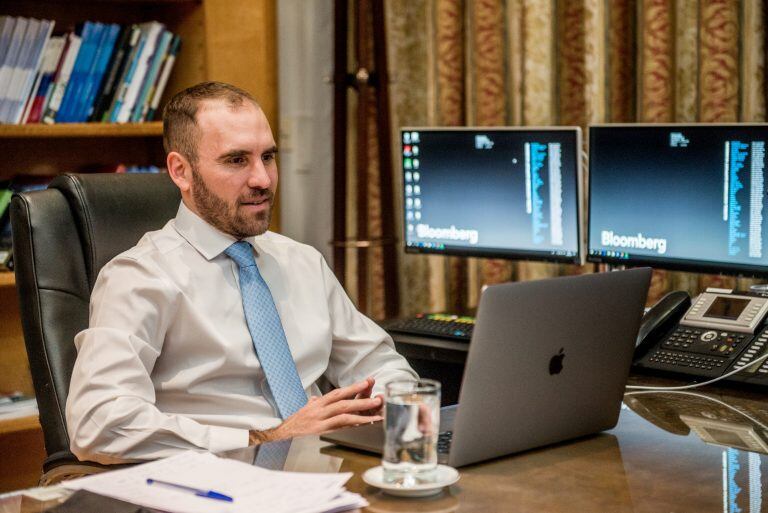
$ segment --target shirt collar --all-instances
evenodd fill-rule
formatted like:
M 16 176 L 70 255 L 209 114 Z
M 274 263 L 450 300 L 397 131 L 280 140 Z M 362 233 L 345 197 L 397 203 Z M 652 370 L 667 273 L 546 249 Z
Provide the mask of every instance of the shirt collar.
M 188 208 L 182 200 L 179 207 L 174 224 L 176 230 L 182 237 L 208 260 L 212 259 L 221 254 L 232 244 L 238 240 L 231 235 L 221 232 Z M 259 243 L 262 242 L 263 236 L 253 236 L 242 239 L 252 244 L 258 256 L 259 250 Z

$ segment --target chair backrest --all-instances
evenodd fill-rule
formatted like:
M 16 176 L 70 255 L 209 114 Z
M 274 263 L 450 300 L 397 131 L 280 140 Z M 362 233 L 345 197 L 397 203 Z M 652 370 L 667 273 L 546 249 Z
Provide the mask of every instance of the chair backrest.
M 10 202 L 16 281 L 20 304 L 22 326 L 49 460 L 69 456 L 69 439 L 66 428 L 65 407 L 76 352 L 73 341 L 76 334 L 87 327 L 90 294 L 100 270 L 113 257 L 135 245 L 144 233 L 161 228 L 176 213 L 180 199 L 179 191 L 166 174 L 105 174 L 73 175 L 61 175 L 53 180 L 47 190 L 15 194 Z

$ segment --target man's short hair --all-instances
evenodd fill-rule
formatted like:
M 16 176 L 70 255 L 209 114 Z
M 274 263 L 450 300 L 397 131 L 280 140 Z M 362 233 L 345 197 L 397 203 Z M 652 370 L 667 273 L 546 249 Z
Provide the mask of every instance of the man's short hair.
M 238 108 L 247 100 L 259 108 L 259 104 L 251 94 L 246 91 L 228 83 L 209 81 L 197 84 L 181 91 L 174 96 L 165 107 L 163 113 L 163 142 L 166 153 L 173 151 L 180 153 L 192 164 L 198 162 L 197 147 L 199 132 L 196 117 L 200 103 L 205 100 L 225 100 L 231 108 Z

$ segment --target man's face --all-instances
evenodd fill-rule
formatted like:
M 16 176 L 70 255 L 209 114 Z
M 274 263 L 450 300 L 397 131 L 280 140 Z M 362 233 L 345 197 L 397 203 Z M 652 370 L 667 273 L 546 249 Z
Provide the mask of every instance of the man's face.
M 247 101 L 232 110 L 223 100 L 203 101 L 197 114 L 199 133 L 197 164 L 193 166 L 190 193 L 194 208 L 203 219 L 221 231 L 240 239 L 250 236 L 263 234 L 269 227 L 278 177 L 275 158 L 277 149 L 269 124 L 262 110 Z

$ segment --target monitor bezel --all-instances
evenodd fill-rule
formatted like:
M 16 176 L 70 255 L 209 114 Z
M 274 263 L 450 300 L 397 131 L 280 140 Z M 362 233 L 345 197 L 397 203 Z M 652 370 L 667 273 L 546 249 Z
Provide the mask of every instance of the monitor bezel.
M 575 256 L 553 255 L 551 251 L 511 250 L 500 248 L 467 249 L 447 247 L 443 249 L 416 247 L 407 245 L 407 238 L 405 217 L 405 186 L 401 184 L 401 202 L 400 215 L 403 216 L 401 224 L 402 244 L 406 253 L 413 254 L 431 254 L 436 255 L 502 259 L 574 264 L 581 265 L 585 264 L 586 241 L 584 225 L 585 220 L 583 195 L 585 190 L 584 167 L 583 163 L 584 153 L 582 138 L 582 129 L 578 126 L 460 126 L 401 126 L 399 130 L 399 137 L 397 146 L 400 174 L 400 180 L 404 181 L 404 173 L 402 153 L 403 137 L 403 131 L 422 131 L 433 132 L 458 131 L 462 132 L 487 131 L 531 132 L 535 131 L 568 132 L 575 132 L 576 138 L 576 151 L 575 160 L 577 168 L 576 185 L 577 219 L 577 250 Z
M 651 266 L 655 268 L 676 271 L 716 274 L 743 277 L 768 278 L 768 266 L 754 266 L 746 264 L 733 264 L 676 258 L 659 258 L 643 255 L 632 256 L 625 258 L 590 254 L 592 250 L 590 243 L 591 239 L 592 183 L 592 158 L 588 162 L 588 174 L 586 188 L 587 193 L 586 242 L 584 251 L 587 262 L 634 267 L 639 266 Z M 763 127 L 768 129 L 768 123 L 750 122 L 748 123 L 614 123 L 594 124 L 587 127 L 587 135 L 590 151 L 593 147 L 593 129 L 614 128 L 658 128 L 665 129 L 690 127 L 691 128 L 708 127 L 712 128 L 725 127 Z

